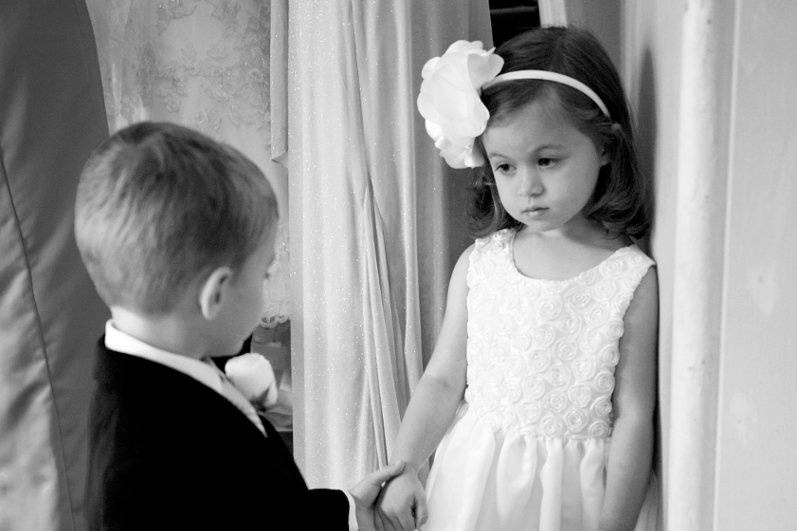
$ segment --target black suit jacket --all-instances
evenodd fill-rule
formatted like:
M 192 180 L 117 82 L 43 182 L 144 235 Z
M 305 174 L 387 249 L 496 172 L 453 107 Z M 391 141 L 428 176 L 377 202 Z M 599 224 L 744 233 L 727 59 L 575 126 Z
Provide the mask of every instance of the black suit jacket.
M 317 529 L 348 530 L 348 500 L 342 491 L 321 489 L 309 490 L 290 454 L 272 424 L 263 419 L 268 437 L 264 437 L 248 418 L 224 397 L 189 376 L 157 363 L 106 349 L 102 338 L 99 344 L 95 376 L 97 384 L 90 411 L 90 447 L 87 492 L 87 513 L 90 529 L 133 529 L 138 530 L 161 529 Z

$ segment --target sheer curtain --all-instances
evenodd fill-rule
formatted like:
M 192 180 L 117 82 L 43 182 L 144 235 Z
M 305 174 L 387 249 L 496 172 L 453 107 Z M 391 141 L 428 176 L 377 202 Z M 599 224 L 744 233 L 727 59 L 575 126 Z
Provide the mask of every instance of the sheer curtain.
M 270 3 L 258 0 L 189 0 L 162 2 L 127 0 L 87 0 L 96 35 L 109 126 L 112 132 L 131 123 L 142 120 L 171 121 L 192 127 L 233 146 L 255 161 L 266 174 L 278 195 L 283 222 L 278 232 L 277 265 L 272 276 L 265 282 L 266 300 L 263 321 L 269 325 L 286 320 L 290 314 L 287 224 L 287 190 L 283 167 L 270 161 L 269 62 L 270 34 Z
M 447 283 L 454 260 L 468 242 L 462 222 L 462 191 L 469 174 L 446 171 L 434 150 L 415 107 L 422 65 L 457 39 L 492 41 L 487 1 L 348 1 L 272 2 L 273 37 L 284 45 L 272 48 L 272 68 L 287 72 L 287 84 L 282 91 L 272 90 L 272 106 L 281 118 L 273 120 L 275 157 L 284 161 L 288 169 L 292 268 L 295 311 L 292 318 L 294 388 L 298 399 L 294 406 L 295 454 L 311 486 L 347 486 L 377 466 L 386 463 L 411 391 L 431 350 L 441 319 Z

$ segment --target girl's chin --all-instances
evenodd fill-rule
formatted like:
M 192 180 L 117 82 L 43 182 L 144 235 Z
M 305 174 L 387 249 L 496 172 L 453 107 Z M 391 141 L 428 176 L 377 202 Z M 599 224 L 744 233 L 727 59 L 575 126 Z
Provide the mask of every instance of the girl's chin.
M 548 233 L 552 235 L 559 234 L 567 234 L 578 233 L 590 227 L 589 222 L 578 217 L 574 217 L 563 221 L 561 218 L 554 218 L 548 210 L 532 216 L 521 214 L 514 218 L 524 225 L 523 230 L 526 231 L 539 234 Z
M 552 220 L 538 219 L 530 219 L 522 217 L 518 219 L 524 226 L 524 231 L 536 233 L 545 233 L 563 229 L 563 225 Z

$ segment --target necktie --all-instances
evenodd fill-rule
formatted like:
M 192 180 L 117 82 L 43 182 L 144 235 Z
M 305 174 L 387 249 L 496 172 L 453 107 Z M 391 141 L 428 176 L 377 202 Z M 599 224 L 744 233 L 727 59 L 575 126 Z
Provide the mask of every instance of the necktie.
M 209 358 L 206 362 L 210 364 L 220 379 L 222 394 L 253 422 L 258 429 L 266 436 L 266 433 L 262 423 L 253 406 L 249 402 L 223 373 L 218 368 Z

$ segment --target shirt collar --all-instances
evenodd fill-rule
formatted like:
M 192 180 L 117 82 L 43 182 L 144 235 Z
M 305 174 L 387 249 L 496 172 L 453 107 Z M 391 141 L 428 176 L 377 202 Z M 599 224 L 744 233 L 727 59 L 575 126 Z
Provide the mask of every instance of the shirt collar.
M 216 368 L 205 362 L 186 356 L 162 350 L 137 339 L 130 335 L 118 329 L 113 325 L 112 320 L 108 320 L 105 327 L 105 346 L 110 350 L 146 359 L 168 367 L 191 377 L 217 392 L 222 393 L 222 387 L 219 373 Z

